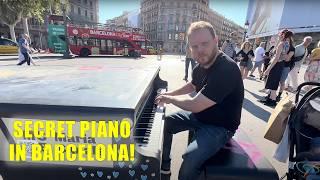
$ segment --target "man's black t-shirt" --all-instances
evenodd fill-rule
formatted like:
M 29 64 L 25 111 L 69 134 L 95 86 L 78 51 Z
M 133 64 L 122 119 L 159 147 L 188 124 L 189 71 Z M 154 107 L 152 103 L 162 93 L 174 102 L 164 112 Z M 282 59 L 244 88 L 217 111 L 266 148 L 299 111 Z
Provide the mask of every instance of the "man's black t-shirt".
M 216 104 L 198 113 L 194 113 L 196 118 L 201 122 L 218 126 L 223 127 L 231 131 L 235 132 L 238 127 L 240 123 L 242 106 L 243 101 L 244 97 L 244 88 L 242 79 L 240 71 L 236 63 L 229 57 L 225 54 L 221 52 L 212 66 L 207 69 L 203 68 L 198 64 L 194 69 L 192 75 L 192 83 L 196 88 L 197 92 L 201 91 L 202 94 L 216 103 Z

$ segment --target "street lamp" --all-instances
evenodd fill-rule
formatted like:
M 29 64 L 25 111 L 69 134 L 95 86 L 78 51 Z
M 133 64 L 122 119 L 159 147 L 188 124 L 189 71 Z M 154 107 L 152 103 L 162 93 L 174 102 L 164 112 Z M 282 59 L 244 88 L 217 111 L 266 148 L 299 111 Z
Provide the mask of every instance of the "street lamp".
M 247 32 L 249 25 L 249 24 L 248 20 L 247 20 L 244 25 L 244 30 L 245 28 L 244 32 L 243 43 L 246 39 Z
M 65 30 L 65 40 L 66 48 L 64 53 L 63 56 L 64 59 L 71 59 L 74 57 L 70 54 L 69 43 L 67 29 L 67 23 L 66 12 L 66 8 L 67 0 L 60 0 L 61 5 L 62 3 L 63 18 Z

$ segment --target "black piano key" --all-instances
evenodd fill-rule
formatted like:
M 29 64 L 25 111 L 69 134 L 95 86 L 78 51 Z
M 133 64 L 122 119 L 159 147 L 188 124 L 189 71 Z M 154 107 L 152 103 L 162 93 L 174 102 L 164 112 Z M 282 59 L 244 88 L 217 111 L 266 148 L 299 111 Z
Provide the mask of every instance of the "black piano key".
M 151 123 L 138 123 L 136 126 L 136 128 L 150 128 L 151 129 L 153 124 Z
M 150 136 L 151 133 L 150 132 L 142 131 L 136 131 L 136 133 L 135 131 L 133 135 L 136 136 L 140 136 L 145 137 Z
M 138 138 L 135 138 L 135 142 L 141 144 L 145 144 L 149 142 L 149 138 L 140 137 L 136 137 Z

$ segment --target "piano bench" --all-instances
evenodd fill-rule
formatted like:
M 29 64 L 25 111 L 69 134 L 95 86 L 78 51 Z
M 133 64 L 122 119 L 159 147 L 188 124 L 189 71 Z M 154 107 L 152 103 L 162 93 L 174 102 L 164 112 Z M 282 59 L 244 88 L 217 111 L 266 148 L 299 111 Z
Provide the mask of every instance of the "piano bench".
M 211 158 L 205 162 L 203 166 L 203 170 L 201 178 L 203 180 L 209 180 L 213 179 L 226 180 L 277 180 L 279 179 L 278 175 L 276 171 L 273 167 L 258 149 L 254 144 L 250 142 L 246 134 L 242 131 L 238 130 L 234 137 L 216 154 Z

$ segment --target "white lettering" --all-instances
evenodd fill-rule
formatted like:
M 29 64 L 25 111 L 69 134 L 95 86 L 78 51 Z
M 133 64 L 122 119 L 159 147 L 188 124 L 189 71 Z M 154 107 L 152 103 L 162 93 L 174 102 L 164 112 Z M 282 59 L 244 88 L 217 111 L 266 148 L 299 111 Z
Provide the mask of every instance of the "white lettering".
M 97 30 L 90 30 L 89 33 L 95 35 L 100 35 L 111 36 L 115 36 L 115 33 L 113 32 L 109 32 Z

